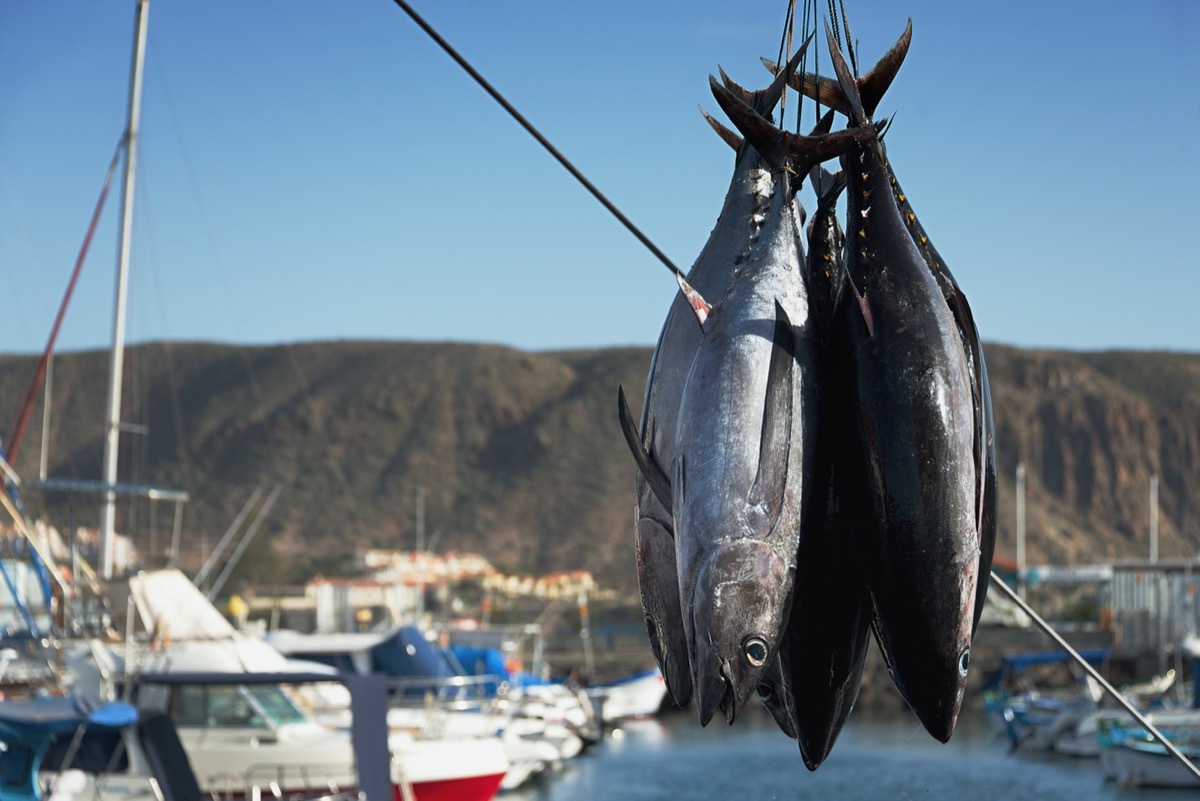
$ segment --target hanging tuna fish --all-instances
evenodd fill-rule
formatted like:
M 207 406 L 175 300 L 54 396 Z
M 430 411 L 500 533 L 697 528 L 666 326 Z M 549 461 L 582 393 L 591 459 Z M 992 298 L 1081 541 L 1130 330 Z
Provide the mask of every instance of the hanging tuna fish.
M 981 544 L 980 576 L 987 576 L 990 572 L 995 543 L 997 488 L 994 424 L 990 387 L 980 339 L 968 301 L 917 217 L 907 196 L 899 184 L 890 160 L 884 157 L 893 195 L 913 241 L 933 275 L 953 316 L 971 368 L 971 384 L 974 406 L 975 430 L 974 452 L 977 471 L 981 482 L 978 493 L 978 513 Z M 867 74 L 855 80 L 864 110 L 871 115 L 896 76 L 911 45 L 912 25 L 910 18 L 903 34 Z M 849 118 L 852 111 L 838 81 L 806 73 L 799 74 L 792 71 L 789 78 L 789 85 L 821 104 L 833 108 Z M 987 582 L 983 581 L 976 595 L 973 619 L 973 630 L 977 625 L 986 599 Z M 775 74 L 778 66 L 764 59 L 764 64 Z
M 639 582 L 651 645 L 677 703 L 696 697 L 703 725 L 719 710 L 731 724 L 754 690 L 813 770 L 827 757 L 857 697 L 870 631 L 873 627 L 894 681 L 931 735 L 946 742 L 955 728 L 970 660 L 970 642 L 983 604 L 995 537 L 995 464 L 990 392 L 978 334 L 967 302 L 898 185 L 872 114 L 897 73 L 911 41 L 911 26 L 869 74 L 855 80 L 827 29 L 838 81 L 793 73 L 803 47 L 764 92 L 748 93 L 722 74 L 724 85 L 712 80 L 713 93 L 742 136 L 708 120 L 737 153 L 735 173 L 720 219 L 671 308 L 652 361 L 639 433 L 621 393 L 620 421 L 637 463 L 637 545 Z M 807 138 L 782 131 L 768 119 L 785 81 L 849 118 L 848 130 L 831 134 L 828 114 Z M 818 197 L 805 258 L 796 188 L 810 174 Z M 836 203 L 843 190 L 847 196 L 846 229 L 838 225 Z M 840 155 L 843 169 L 831 175 L 819 163 Z
M 676 302 L 663 330 L 648 381 L 641 435 L 624 426 L 639 466 L 639 577 L 652 643 L 657 635 L 659 660 L 678 672 L 680 646 L 685 647 L 702 725 L 719 709 L 730 723 L 754 690 L 781 637 L 791 596 L 797 546 L 815 457 L 815 416 L 807 413 L 819 399 L 814 373 L 818 343 L 809 321 L 793 187 L 787 176 L 775 181 L 752 148 L 743 145 L 722 218 L 687 280 L 710 302 Z M 654 613 L 670 605 L 646 595 L 662 591 L 669 568 L 642 542 L 645 530 L 674 537 L 683 639 L 680 643 L 673 619 L 653 620 Z M 811 138 L 798 137 L 797 174 L 804 175 L 818 162 L 833 158 L 875 135 L 873 130 L 855 129 Z M 764 94 L 743 93 L 759 110 L 774 107 L 786 78 L 786 69 Z M 713 92 L 724 108 L 740 100 L 713 79 Z M 653 489 L 669 485 L 670 515 L 666 521 L 666 502 Z
M 986 590 L 986 571 L 980 579 L 981 559 L 989 535 L 982 532 L 987 470 L 983 432 L 989 430 L 976 359 L 923 252 L 918 248 L 892 186 L 892 173 L 881 141 L 873 141 L 842 159 L 847 178 L 847 288 L 835 314 L 844 339 L 847 390 L 854 410 L 857 448 L 839 462 L 856 513 L 854 522 L 873 606 L 876 633 L 895 683 L 927 730 L 945 743 L 954 730 L 965 687 L 978 596 Z M 857 84 L 827 29 L 834 65 L 851 123 L 859 126 L 870 120 Z

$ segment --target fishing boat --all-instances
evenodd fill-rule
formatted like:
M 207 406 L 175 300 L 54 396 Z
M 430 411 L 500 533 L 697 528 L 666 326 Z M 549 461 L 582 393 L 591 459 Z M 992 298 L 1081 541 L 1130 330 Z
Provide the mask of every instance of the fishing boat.
M 1051 750 L 1057 738 L 1072 731 L 1081 720 L 1096 711 L 1103 692 L 1097 683 L 1088 676 L 1075 676 L 1073 687 L 1051 691 L 1035 686 L 1029 677 L 1030 669 L 1039 666 L 1071 666 L 1071 658 L 1064 650 L 1003 655 L 998 668 L 985 679 L 983 695 L 985 710 L 998 734 L 1008 738 L 1012 747 L 1034 751 Z M 1079 652 L 1090 663 L 1101 663 L 1109 656 L 1106 648 Z
M 1112 777 L 1124 786 L 1188 788 L 1200 790 L 1200 779 L 1144 729 L 1125 729 L 1111 725 L 1107 730 L 1106 762 L 1112 772 Z M 1194 763 L 1200 761 L 1200 727 L 1175 728 L 1159 727 L 1161 731 L 1183 755 Z
M 41 801 L 45 799 L 96 798 L 118 796 L 129 801 L 198 801 L 201 791 L 169 719 L 161 715 L 145 715 L 126 702 L 105 702 L 96 697 L 75 696 L 71 697 L 49 697 L 0 703 L 0 794 L 8 801 Z
M 1176 706 L 1166 699 L 1166 693 L 1175 686 L 1176 675 L 1174 670 L 1168 670 L 1164 675 L 1154 677 L 1147 681 L 1121 686 L 1117 691 L 1154 726 L 1177 727 L 1200 723 L 1200 710 Z M 1058 729 L 1050 744 L 1051 749 L 1057 753 L 1074 757 L 1095 758 L 1101 755 L 1102 745 L 1101 730 L 1106 726 L 1126 727 L 1135 725 L 1133 716 L 1123 709 L 1103 707 L 1085 714 Z

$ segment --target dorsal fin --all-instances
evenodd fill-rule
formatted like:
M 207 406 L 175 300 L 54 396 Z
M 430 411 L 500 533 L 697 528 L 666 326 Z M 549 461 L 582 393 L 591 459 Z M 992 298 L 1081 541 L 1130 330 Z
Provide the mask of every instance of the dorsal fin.
M 781 304 L 776 300 L 772 346 L 764 402 L 758 468 L 748 499 L 750 507 L 764 508 L 773 528 L 783 506 L 787 477 L 792 425 L 794 384 L 793 373 L 796 358 L 794 333 L 790 319 Z
M 702 115 L 708 123 L 723 141 L 731 147 L 734 151 L 738 151 L 741 147 L 743 142 L 742 138 L 714 118 L 702 107 L 698 107 Z
M 671 486 L 667 476 L 648 451 L 636 429 L 622 386 L 618 386 L 618 419 L 628 446 L 640 471 L 660 504 L 667 510 L 672 510 Z

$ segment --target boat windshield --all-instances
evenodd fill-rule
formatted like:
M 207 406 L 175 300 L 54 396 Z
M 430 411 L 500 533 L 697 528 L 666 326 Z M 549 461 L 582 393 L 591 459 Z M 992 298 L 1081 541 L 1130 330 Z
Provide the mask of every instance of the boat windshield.
M 269 717 L 272 725 L 299 723 L 305 722 L 307 718 L 297 705 L 291 696 L 278 686 L 270 685 L 254 685 L 239 688 L 251 697 L 256 705 Z
M 282 688 L 276 685 L 183 685 L 173 689 L 171 704 L 171 716 L 179 726 L 230 727 L 273 727 L 284 724 L 304 722 L 307 718 Z

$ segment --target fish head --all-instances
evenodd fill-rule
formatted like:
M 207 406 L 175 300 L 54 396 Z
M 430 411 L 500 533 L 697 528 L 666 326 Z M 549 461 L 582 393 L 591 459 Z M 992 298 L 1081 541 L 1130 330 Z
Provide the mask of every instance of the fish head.
M 953 573 L 947 573 L 940 593 L 929 595 L 922 606 L 924 622 L 912 620 L 918 610 L 910 606 L 905 612 L 914 626 L 897 625 L 894 617 L 886 630 L 876 623 L 889 672 L 901 693 L 928 732 L 940 742 L 948 742 L 955 729 L 965 692 L 972 655 L 973 610 L 978 580 L 979 551 L 977 549 L 959 562 Z M 914 595 L 921 596 L 926 590 L 917 590 Z
M 734 722 L 739 711 L 754 692 L 770 659 L 776 652 L 785 622 L 794 566 L 780 556 L 770 544 L 755 539 L 740 539 L 723 543 L 711 552 L 698 573 L 691 600 L 691 619 L 693 687 L 702 725 L 706 725 L 719 708 L 729 723 Z

